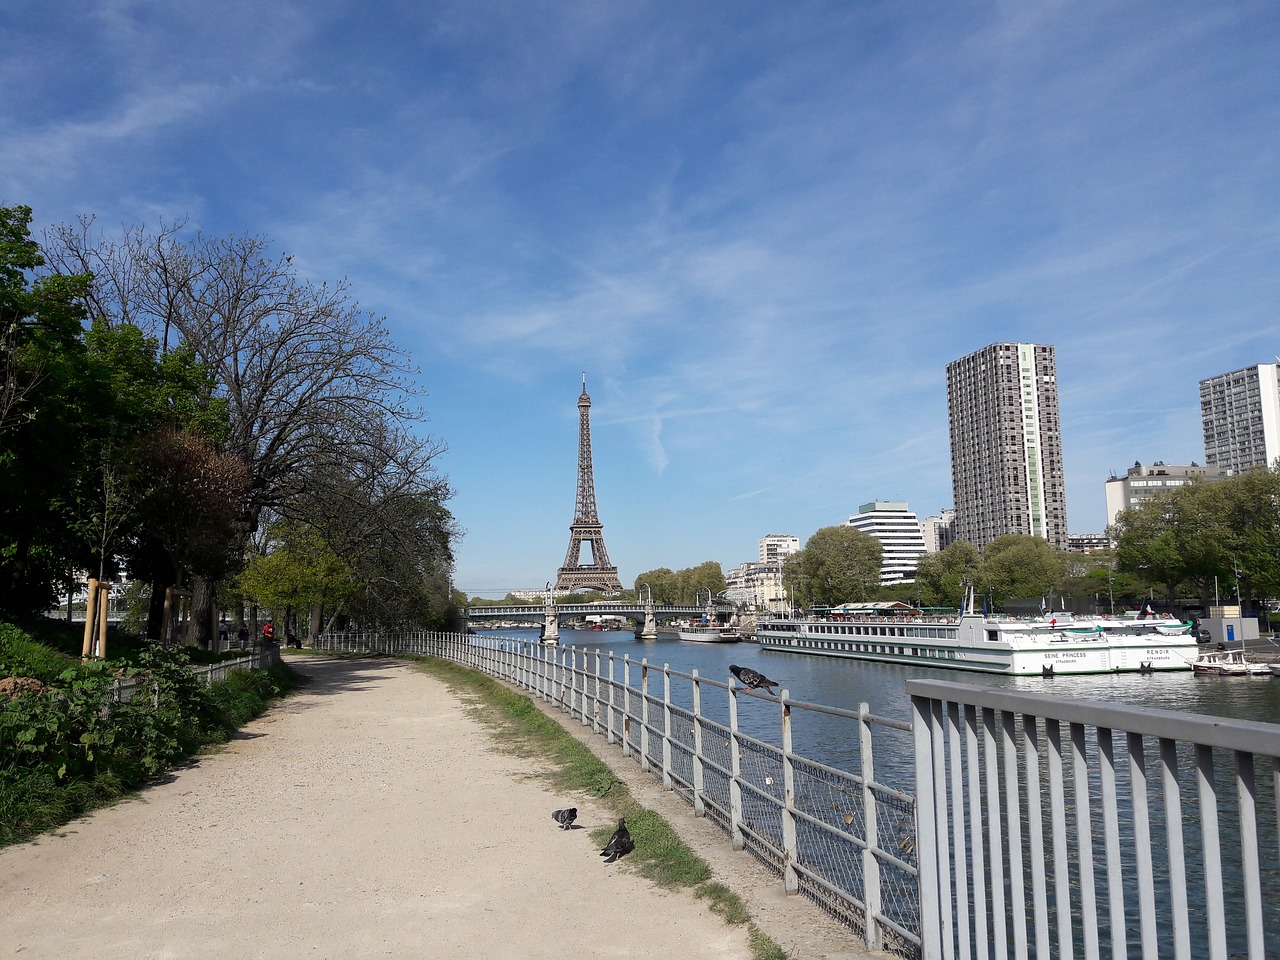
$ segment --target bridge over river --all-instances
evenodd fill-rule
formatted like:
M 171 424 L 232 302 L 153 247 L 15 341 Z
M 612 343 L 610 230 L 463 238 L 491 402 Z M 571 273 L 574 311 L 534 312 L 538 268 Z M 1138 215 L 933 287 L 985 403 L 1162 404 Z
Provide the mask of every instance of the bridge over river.
M 478 606 L 466 608 L 467 621 L 474 623 L 486 620 L 505 621 L 526 621 L 542 625 L 542 638 L 549 643 L 558 639 L 560 623 L 566 620 L 605 616 L 632 620 L 637 626 L 636 635 L 647 640 L 657 636 L 657 622 L 664 620 L 701 618 L 709 612 L 713 617 L 716 609 L 705 604 L 667 605 L 621 601 L 601 601 L 590 603 L 564 604 L 555 603 L 522 605 Z

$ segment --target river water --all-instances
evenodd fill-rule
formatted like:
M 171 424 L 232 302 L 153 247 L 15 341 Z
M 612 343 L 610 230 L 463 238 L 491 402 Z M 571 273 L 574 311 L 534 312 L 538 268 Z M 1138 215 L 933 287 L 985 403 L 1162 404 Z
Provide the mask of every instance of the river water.
M 666 634 L 655 641 L 638 641 L 631 632 L 561 629 L 560 646 L 609 653 L 688 674 L 696 669 L 702 677 L 727 682 L 731 663 L 752 667 L 779 683 L 793 699 L 853 710 L 865 701 L 874 715 L 909 723 L 911 705 L 904 686 L 909 679 L 928 678 L 967 684 L 999 686 L 1061 698 L 1100 700 L 1132 705 L 1280 724 L 1280 678 L 1199 676 L 1191 672 L 1066 676 L 1053 678 L 1005 676 L 907 665 L 885 664 L 765 650 L 755 643 L 705 643 L 682 641 Z M 803 713 L 795 717 L 795 748 L 799 753 L 844 769 L 855 768 L 859 749 L 852 723 Z M 910 765 L 910 737 L 888 733 L 888 751 L 877 744 L 877 779 L 905 788 L 915 777 Z M 743 730 L 773 743 L 778 743 L 777 710 L 766 703 L 742 701 L 739 709 Z M 713 719 L 725 722 L 728 713 L 722 697 L 705 695 L 704 711 Z M 484 630 L 483 634 L 538 641 L 538 629 Z M 638 670 L 633 669 L 631 686 L 639 685 Z M 673 701 L 686 702 L 688 698 L 673 693 Z
M 702 676 L 727 681 L 729 663 L 753 667 L 789 690 L 793 698 L 852 710 L 865 700 L 875 714 L 904 721 L 910 719 L 910 702 L 905 693 L 906 680 L 922 678 L 1007 687 L 1022 691 L 1076 699 L 1106 700 L 1134 706 L 1158 708 L 1280 724 L 1280 679 L 1196 675 L 1190 672 L 1068 676 L 1052 678 L 1000 676 L 967 671 L 868 662 L 765 650 L 755 643 L 697 643 L 664 636 L 655 641 L 638 641 L 631 632 L 561 629 L 560 646 L 614 653 L 686 673 L 696 668 Z M 484 633 L 537 641 L 537 629 L 492 630 Z

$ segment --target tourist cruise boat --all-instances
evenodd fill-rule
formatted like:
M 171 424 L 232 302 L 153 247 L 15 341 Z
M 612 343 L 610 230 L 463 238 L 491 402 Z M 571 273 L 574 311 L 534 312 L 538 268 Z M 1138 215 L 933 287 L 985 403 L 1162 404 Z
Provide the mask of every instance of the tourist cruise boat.
M 1190 671 L 1199 651 L 1189 623 L 1163 618 L 1113 617 L 1078 617 L 1064 611 L 1026 619 L 975 611 L 971 593 L 964 611 L 954 617 L 929 616 L 898 604 L 878 604 L 836 609 L 821 618 L 760 620 L 756 625 L 755 637 L 763 649 L 1001 674 L 1044 676 L 1127 672 Z
M 679 639 L 694 642 L 738 642 L 741 638 L 737 631 L 730 627 L 716 623 L 692 624 L 677 625 L 676 632 Z

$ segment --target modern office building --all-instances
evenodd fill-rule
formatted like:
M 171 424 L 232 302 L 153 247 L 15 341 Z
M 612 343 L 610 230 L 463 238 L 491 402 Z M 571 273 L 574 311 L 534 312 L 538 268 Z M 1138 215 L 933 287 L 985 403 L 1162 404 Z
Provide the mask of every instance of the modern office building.
M 1115 523 L 1116 517 L 1121 510 L 1136 506 L 1160 493 L 1179 488 L 1195 478 L 1210 481 L 1222 479 L 1230 474 L 1226 469 L 1204 466 L 1194 463 L 1187 465 L 1168 465 L 1160 460 L 1148 466 L 1136 461 L 1123 477 L 1113 476 L 1107 480 L 1105 490 L 1108 528 Z
M 939 515 L 928 517 L 920 522 L 921 530 L 925 546 L 926 552 L 933 553 L 940 552 L 950 546 L 954 539 L 954 525 L 955 513 L 954 509 L 942 509 Z
M 1043 537 L 1056 548 L 1065 549 L 1068 537 L 1054 346 L 1018 343 L 995 343 L 947 365 L 947 380 L 956 540 L 964 540 L 979 548 L 1005 534 L 1028 534 Z
M 1273 465 L 1280 454 L 1280 360 L 1274 363 L 1265 363 L 1202 380 L 1199 384 L 1206 466 L 1238 474 L 1255 467 Z
M 849 517 L 847 524 L 880 540 L 883 548 L 880 581 L 882 585 L 914 582 L 919 559 L 926 551 L 920 523 L 915 513 L 910 511 L 908 503 L 895 501 L 874 501 L 860 506 L 858 515 Z
M 758 541 L 759 551 L 759 563 L 768 563 L 781 562 L 787 557 L 801 550 L 799 537 L 788 535 L 767 535 Z

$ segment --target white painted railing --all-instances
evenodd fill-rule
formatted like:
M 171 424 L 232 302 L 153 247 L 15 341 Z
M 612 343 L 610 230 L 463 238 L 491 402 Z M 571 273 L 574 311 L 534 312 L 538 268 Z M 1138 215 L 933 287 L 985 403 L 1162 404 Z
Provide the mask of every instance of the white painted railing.
M 316 648 L 341 652 L 425 655 L 452 660 L 518 686 L 569 713 L 689 802 L 696 815 L 709 817 L 726 831 L 734 848 L 747 851 L 781 875 L 786 892 L 803 894 L 858 931 L 869 949 L 887 949 L 909 958 L 918 955 L 914 798 L 875 779 L 872 740 L 890 736 L 900 754 L 909 749 L 909 725 L 871 715 L 865 703 L 853 712 L 795 700 L 783 689 L 776 698 L 744 687 L 603 652 L 492 637 L 409 633 L 325 634 L 314 641 Z M 833 739 L 854 745 L 854 773 L 810 759 L 794 749 L 795 738 L 817 723 L 843 728 Z
M 206 686 L 223 681 L 235 670 L 265 669 L 281 662 L 279 647 L 275 643 L 261 646 L 243 657 L 207 665 L 191 666 L 191 672 Z M 112 696 L 116 702 L 125 702 L 137 696 L 146 694 L 158 696 L 156 683 L 137 678 L 118 678 L 113 681 Z
M 906 684 L 913 706 L 919 826 L 921 926 L 925 958 L 1124 958 L 1273 958 L 1280 955 L 1280 853 L 1276 798 L 1280 791 L 1280 726 L 1089 701 L 1072 701 L 981 686 L 918 680 Z

